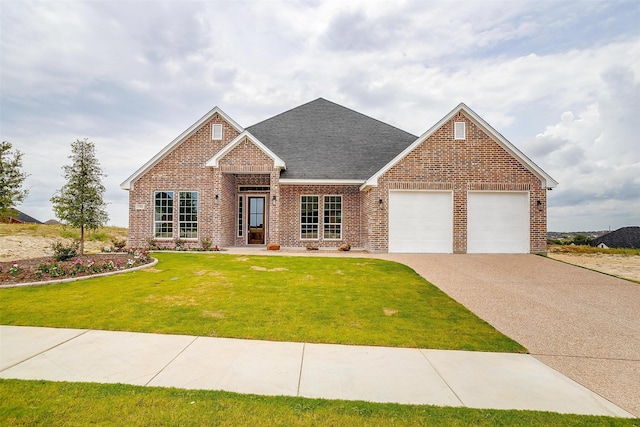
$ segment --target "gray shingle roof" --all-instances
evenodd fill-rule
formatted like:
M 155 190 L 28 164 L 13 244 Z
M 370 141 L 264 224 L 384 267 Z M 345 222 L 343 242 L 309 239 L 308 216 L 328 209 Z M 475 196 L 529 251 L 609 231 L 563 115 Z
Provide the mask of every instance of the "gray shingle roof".
M 321 98 L 275 116 L 246 129 L 282 159 L 286 162 L 287 169 L 281 173 L 281 178 L 292 179 L 349 179 L 366 180 L 418 138 L 414 135 L 352 110 Z
M 16 210 L 16 215 L 13 217 L 22 223 L 28 223 L 43 224 L 40 221 L 18 210 Z
M 608 248 L 640 248 L 640 226 L 630 226 L 628 227 L 624 227 L 614 231 L 595 239 L 591 243 L 592 246 L 596 246 L 603 242 Z

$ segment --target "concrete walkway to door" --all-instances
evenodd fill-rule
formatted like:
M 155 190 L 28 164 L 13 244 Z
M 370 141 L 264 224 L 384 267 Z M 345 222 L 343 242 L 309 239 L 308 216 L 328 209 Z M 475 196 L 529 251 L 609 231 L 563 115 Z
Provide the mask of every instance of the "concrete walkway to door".
M 494 255 L 384 254 L 374 256 L 400 262 L 409 266 L 422 276 L 502 332 L 525 346 L 534 357 L 637 416 L 640 416 L 640 285 L 627 281 L 536 255 Z

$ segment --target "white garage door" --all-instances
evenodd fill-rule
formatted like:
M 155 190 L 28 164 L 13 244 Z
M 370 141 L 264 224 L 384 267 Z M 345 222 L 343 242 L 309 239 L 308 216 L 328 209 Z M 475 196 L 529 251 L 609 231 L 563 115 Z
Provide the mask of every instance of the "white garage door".
M 468 228 L 467 253 L 530 253 L 529 234 L 529 194 L 525 192 L 469 192 L 467 200 L 468 219 L 467 224 Z
M 452 192 L 398 191 L 390 191 L 389 196 L 389 252 L 398 253 L 451 253 L 453 249 L 453 215 Z

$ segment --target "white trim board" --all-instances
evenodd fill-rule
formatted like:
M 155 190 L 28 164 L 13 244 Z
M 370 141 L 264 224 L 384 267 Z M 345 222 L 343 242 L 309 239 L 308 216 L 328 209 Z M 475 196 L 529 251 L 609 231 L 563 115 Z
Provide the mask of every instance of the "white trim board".
M 365 182 L 360 188 L 362 191 L 372 187 L 377 187 L 379 178 L 392 167 L 403 159 L 412 151 L 426 140 L 460 111 L 464 112 L 466 116 L 484 131 L 504 149 L 540 179 L 542 188 L 553 188 L 557 186 L 558 182 L 545 172 L 505 138 L 465 104 L 461 103 L 423 134 L 414 142 L 383 167 Z
M 248 140 L 274 161 L 274 168 L 286 169 L 286 163 L 274 153 L 265 145 L 249 132 L 245 130 L 225 146 L 208 161 L 206 162 L 206 166 L 213 167 L 219 167 L 219 161 L 227 154 L 243 141 L 245 138 Z
M 177 137 L 166 146 L 158 153 L 128 178 L 120 184 L 120 187 L 125 190 L 129 190 L 133 188 L 133 184 L 136 180 L 150 169 L 181 143 L 189 137 L 216 114 L 220 115 L 225 121 L 239 132 L 243 132 L 244 130 L 238 123 L 216 106 Z

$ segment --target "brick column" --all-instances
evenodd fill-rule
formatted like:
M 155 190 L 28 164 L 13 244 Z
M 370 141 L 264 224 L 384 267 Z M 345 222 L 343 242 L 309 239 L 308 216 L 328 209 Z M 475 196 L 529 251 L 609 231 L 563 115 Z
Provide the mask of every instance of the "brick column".
M 453 193 L 454 203 L 454 210 L 453 214 L 454 218 L 453 227 L 453 253 L 461 253 L 463 254 L 467 252 L 467 189 L 463 186 L 456 186 Z
M 211 227 L 212 233 L 212 241 L 213 245 L 223 246 L 222 213 L 222 172 L 220 168 L 215 168 L 213 172 L 211 201 L 212 203 Z
M 269 229 L 266 243 L 273 243 L 280 244 L 280 206 L 282 202 L 280 194 L 280 186 L 279 184 L 280 170 L 275 168 L 270 174 L 270 191 L 268 203 L 269 203 Z

